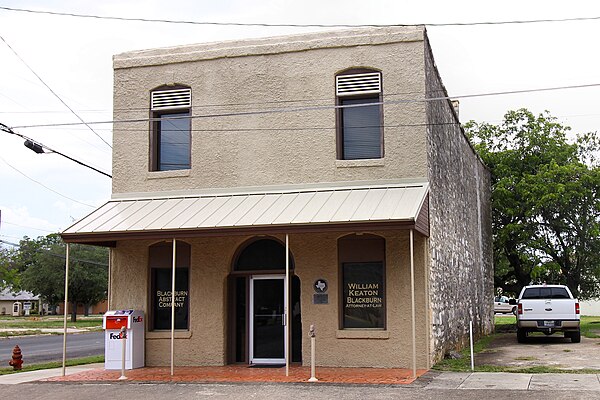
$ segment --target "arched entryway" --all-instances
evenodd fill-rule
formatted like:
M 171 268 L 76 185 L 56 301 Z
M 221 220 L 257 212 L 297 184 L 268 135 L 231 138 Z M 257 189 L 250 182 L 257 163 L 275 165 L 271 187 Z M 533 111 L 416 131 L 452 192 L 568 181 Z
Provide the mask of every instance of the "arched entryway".
M 275 238 L 260 237 L 248 241 L 240 246 L 234 258 L 228 286 L 229 311 L 228 348 L 228 362 L 233 363 L 274 364 L 285 363 L 284 312 L 285 284 L 285 245 Z M 290 269 L 292 273 L 289 287 L 290 293 L 291 341 L 291 362 L 301 362 L 301 340 L 302 336 L 300 300 L 300 279 L 293 274 L 295 263 L 290 253 Z

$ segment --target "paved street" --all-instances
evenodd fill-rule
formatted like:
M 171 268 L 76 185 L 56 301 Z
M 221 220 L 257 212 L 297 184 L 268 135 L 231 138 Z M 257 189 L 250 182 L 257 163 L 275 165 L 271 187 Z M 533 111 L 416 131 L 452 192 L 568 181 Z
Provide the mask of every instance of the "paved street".
M 14 346 L 18 344 L 22 351 L 24 363 L 28 364 L 52 361 L 62 361 L 62 355 L 63 335 L 41 335 L 39 336 L 24 336 L 2 339 L 0 339 L 0 365 L 7 365 L 11 357 Z M 104 354 L 104 332 L 90 332 L 92 333 L 71 334 L 67 336 L 67 358 L 74 358 Z
M 284 398 L 305 399 L 413 399 L 424 400 L 443 399 L 447 400 L 492 399 L 521 399 L 525 396 L 529 400 L 565 399 L 575 400 L 595 398 L 596 392 L 580 390 L 548 390 L 538 391 L 471 389 L 439 389 L 424 387 L 405 387 L 378 385 L 363 386 L 359 385 L 290 384 L 142 384 L 122 383 L 100 384 L 35 383 L 2 386 L 3 398 L 26 398 L 30 400 L 61 400 L 75 398 L 79 400 L 109 398 L 144 399 L 142 400 L 165 398 L 194 399 L 217 398 L 228 399 L 279 399 Z

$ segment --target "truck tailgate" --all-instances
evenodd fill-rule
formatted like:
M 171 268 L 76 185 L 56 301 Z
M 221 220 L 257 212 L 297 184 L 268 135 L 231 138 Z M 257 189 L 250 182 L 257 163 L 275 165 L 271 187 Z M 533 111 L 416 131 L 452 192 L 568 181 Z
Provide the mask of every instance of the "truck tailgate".
M 522 308 L 523 313 L 519 317 L 519 319 L 526 320 L 543 320 L 547 319 L 556 320 L 568 320 L 579 319 L 579 315 L 575 313 L 575 305 L 576 301 L 572 299 L 528 299 L 526 300 L 521 300 Z

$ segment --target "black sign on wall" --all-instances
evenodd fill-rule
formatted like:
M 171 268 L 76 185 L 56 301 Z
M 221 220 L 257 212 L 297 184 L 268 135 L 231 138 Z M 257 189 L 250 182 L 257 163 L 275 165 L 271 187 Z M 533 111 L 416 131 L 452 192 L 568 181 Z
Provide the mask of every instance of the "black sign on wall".
M 369 263 L 343 263 L 343 328 L 385 328 L 385 298 L 384 275 L 384 267 L 382 262 L 373 262 Z
M 171 292 L 172 282 L 172 270 L 165 268 L 152 268 L 152 304 L 153 326 L 154 330 L 171 330 L 171 304 L 172 296 Z M 189 328 L 189 268 L 177 268 L 175 280 L 175 329 L 181 329 L 185 330 Z

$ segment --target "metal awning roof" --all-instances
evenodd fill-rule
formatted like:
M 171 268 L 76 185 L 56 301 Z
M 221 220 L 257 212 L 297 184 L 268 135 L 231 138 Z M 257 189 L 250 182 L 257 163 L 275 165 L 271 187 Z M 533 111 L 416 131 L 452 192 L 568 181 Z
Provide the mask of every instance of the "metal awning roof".
M 152 237 L 179 237 L 228 233 L 292 231 L 301 228 L 305 230 L 325 230 L 332 227 L 354 229 L 359 226 L 415 225 L 425 202 L 428 191 L 428 182 L 388 183 L 312 185 L 293 185 L 275 188 L 264 187 L 225 191 L 205 191 L 194 194 L 143 196 L 118 199 L 112 199 L 64 231 L 62 235 L 66 242 L 101 242 Z

